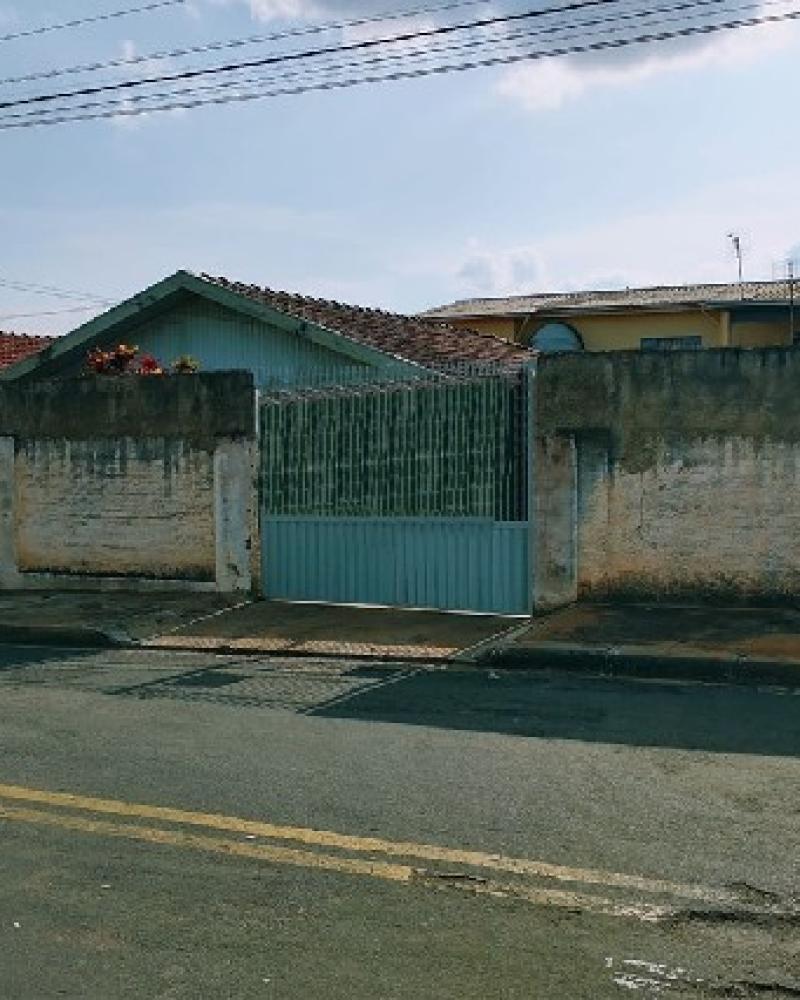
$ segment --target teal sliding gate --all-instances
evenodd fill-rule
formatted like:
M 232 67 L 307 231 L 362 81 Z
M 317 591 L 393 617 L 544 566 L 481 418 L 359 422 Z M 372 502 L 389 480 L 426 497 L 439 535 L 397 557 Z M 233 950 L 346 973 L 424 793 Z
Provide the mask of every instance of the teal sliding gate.
M 527 491 L 527 415 L 525 378 L 518 372 L 478 373 L 465 371 L 396 382 L 270 392 L 261 397 L 262 476 L 262 581 L 266 597 L 348 604 L 368 604 L 518 614 L 529 612 L 531 577 Z

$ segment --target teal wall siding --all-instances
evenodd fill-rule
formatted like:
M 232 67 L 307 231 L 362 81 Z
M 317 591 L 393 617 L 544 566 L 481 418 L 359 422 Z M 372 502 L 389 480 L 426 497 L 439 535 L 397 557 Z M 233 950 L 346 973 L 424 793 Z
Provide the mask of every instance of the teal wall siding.
M 202 371 L 241 369 L 253 371 L 257 385 L 292 382 L 311 372 L 319 376 L 353 371 L 356 361 L 253 318 L 230 311 L 215 304 L 198 299 L 177 306 L 169 312 L 141 326 L 128 337 L 144 352 L 151 353 L 165 365 L 169 365 L 179 356 L 189 354 L 200 362 Z

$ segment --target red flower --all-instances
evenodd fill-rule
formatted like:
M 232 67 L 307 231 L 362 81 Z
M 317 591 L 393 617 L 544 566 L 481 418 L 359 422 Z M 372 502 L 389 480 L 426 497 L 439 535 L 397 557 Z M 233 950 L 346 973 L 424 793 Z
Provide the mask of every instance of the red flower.
M 149 354 L 145 354 L 140 358 L 137 371 L 142 375 L 158 375 L 163 374 L 163 370 L 156 358 Z

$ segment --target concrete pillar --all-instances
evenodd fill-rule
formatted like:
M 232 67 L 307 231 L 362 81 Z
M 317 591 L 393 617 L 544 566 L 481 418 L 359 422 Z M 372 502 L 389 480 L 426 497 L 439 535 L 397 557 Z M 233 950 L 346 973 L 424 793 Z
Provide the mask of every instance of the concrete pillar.
M 534 449 L 532 543 L 533 567 L 533 611 L 540 611 L 567 605 L 577 600 L 578 587 L 577 546 L 577 505 L 578 493 L 577 470 L 577 449 L 574 435 L 559 434 L 545 437 L 537 436 Z
M 216 446 L 214 457 L 215 524 L 216 546 L 216 586 L 222 593 L 249 592 L 252 587 L 251 560 L 254 494 L 253 483 L 253 442 L 244 440 L 224 440 Z
M 18 585 L 18 576 L 16 552 L 15 509 L 15 442 L 13 437 L 2 436 L 0 440 L 0 587 L 9 588 Z
M 720 315 L 721 341 L 722 346 L 732 346 L 731 318 L 730 310 L 722 310 L 719 315 Z

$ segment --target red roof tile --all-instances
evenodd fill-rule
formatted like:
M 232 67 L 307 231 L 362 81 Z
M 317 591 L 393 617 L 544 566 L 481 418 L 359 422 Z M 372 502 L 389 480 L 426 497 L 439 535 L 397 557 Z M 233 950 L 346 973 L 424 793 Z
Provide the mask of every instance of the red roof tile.
M 441 364 L 457 362 L 487 362 L 516 365 L 532 356 L 529 351 L 495 336 L 466 329 L 456 328 L 445 323 L 278 291 L 202 274 L 201 278 L 286 314 L 318 324 L 330 330 L 404 360 L 425 364 Z
M 0 369 L 3 369 L 43 349 L 51 343 L 54 338 L 43 336 L 10 333 L 0 331 Z

